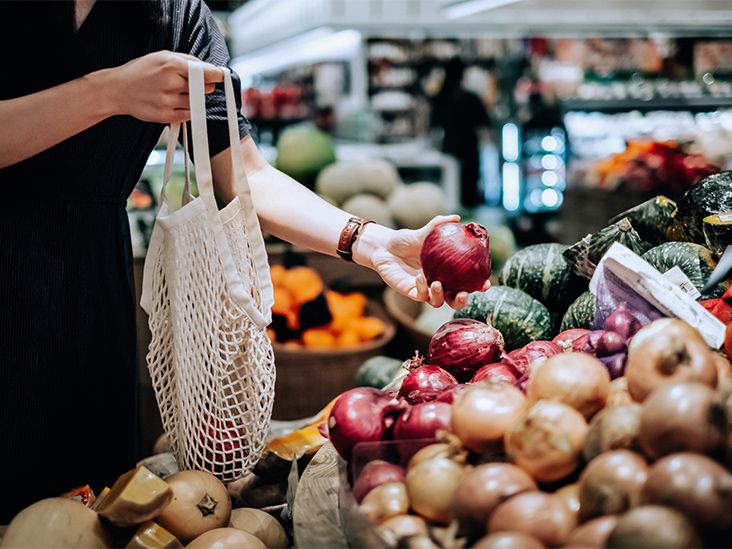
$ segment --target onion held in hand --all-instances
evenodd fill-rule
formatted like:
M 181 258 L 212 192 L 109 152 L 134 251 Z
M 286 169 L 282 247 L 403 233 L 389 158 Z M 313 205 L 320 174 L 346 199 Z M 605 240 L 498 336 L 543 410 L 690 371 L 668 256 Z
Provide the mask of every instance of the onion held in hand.
M 411 370 L 403 380 L 398 394 L 412 404 L 433 400 L 443 391 L 457 384 L 457 381 L 453 375 L 438 366 L 428 364 Z
M 507 430 L 511 427 L 526 408 L 526 399 L 522 392 L 514 386 L 503 383 L 480 382 L 462 393 L 454 402 L 452 408 L 451 427 L 452 433 L 458 437 L 465 447 L 477 453 L 481 453 L 487 450 L 496 443 L 500 442 Z
M 500 331 L 486 323 L 470 319 L 456 319 L 448 322 L 439 328 L 430 341 L 428 355 L 428 362 L 443 368 L 452 374 L 461 382 L 469 381 L 479 367 L 498 361 L 504 350 L 504 340 Z
M 420 258 L 424 274 L 429 285 L 435 281 L 440 281 L 446 295 L 451 297 L 463 291 L 468 293 L 481 290 L 491 274 L 491 259 L 489 251 L 489 238 L 484 227 L 474 223 L 464 225 L 457 223 L 444 223 L 434 228 L 426 237 L 421 249 Z
M 384 434 L 394 423 L 396 414 L 403 409 L 405 404 L 401 403 L 393 396 L 374 388 L 356 388 L 345 392 L 338 397 L 331 410 L 328 422 L 328 437 L 338 452 L 344 459 L 349 460 L 354 445 L 360 442 L 376 441 L 381 440 Z

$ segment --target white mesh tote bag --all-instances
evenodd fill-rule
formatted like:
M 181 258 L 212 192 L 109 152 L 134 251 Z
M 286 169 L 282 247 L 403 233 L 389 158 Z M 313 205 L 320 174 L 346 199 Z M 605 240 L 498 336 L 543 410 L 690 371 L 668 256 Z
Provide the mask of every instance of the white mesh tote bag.
M 230 73 L 226 69 L 224 82 L 233 172 L 238 196 L 219 212 L 213 190 L 207 138 L 203 70 L 201 63 L 189 62 L 189 87 L 194 160 L 199 198 L 189 196 L 187 176 L 181 208 L 173 212 L 166 194 L 179 127 L 175 125 L 170 128 L 160 205 L 145 264 L 141 305 L 148 314 L 152 336 L 147 361 L 164 427 L 180 467 L 209 471 L 225 481 L 234 480 L 249 471 L 257 461 L 264 445 L 272 410 L 275 374 L 272 347 L 264 329 L 271 320 L 272 290 L 264 244 L 244 169 L 244 156 L 240 147 L 234 93 Z M 187 148 L 184 143 L 187 166 Z

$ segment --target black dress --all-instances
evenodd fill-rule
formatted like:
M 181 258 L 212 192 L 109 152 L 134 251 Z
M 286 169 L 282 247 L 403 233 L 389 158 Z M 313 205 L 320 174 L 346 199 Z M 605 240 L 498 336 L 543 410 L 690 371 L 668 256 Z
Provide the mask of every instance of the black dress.
M 97 492 L 135 465 L 136 394 L 135 295 L 133 284 L 130 236 L 125 203 L 164 127 L 117 115 L 25 161 L 0 170 L 0 461 L 0 483 L 6 496 L 0 499 L 0 525 L 8 522 L 15 513 L 32 502 L 89 483 Z M 11 57 L 0 80 L 0 101 L 36 92 L 102 68 L 115 67 L 152 51 L 167 49 L 188 53 L 220 66 L 228 61 L 226 46 L 207 7 L 199 0 L 166 0 L 157 6 L 160 12 L 151 14 L 150 4 L 98 0 L 80 29 L 74 33 L 72 2 L 0 2 L 0 22 L 4 33 L 4 58 Z M 211 156 L 229 147 L 222 88 L 207 98 Z M 243 119 L 239 120 L 242 134 L 247 130 Z

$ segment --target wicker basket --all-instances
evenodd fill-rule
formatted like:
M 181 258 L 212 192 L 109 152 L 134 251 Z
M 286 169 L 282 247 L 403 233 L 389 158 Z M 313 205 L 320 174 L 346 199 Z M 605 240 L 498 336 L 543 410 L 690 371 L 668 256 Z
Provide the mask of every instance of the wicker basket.
M 386 326 L 385 332 L 378 338 L 353 348 L 317 350 L 274 343 L 275 361 L 277 372 L 273 418 L 279 420 L 290 420 L 312 416 L 320 410 L 333 398 L 342 392 L 353 387 L 356 372 L 361 364 L 368 358 L 381 354 L 383 349 L 395 335 L 396 327 L 386 312 L 376 303 L 369 301 L 366 306 L 366 315 L 379 317 Z

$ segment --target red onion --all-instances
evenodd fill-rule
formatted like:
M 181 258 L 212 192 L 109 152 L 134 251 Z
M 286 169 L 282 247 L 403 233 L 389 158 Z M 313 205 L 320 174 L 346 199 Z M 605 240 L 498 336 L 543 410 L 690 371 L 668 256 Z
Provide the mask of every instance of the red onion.
M 623 336 L 615 332 L 603 330 L 594 330 L 574 341 L 572 345 L 572 350 L 576 352 L 584 352 L 597 357 L 606 357 L 626 350 L 626 341 Z
M 566 330 L 557 335 L 552 341 L 564 350 L 567 351 L 571 351 L 573 342 L 583 336 L 589 333 L 589 330 L 580 328 Z
M 394 440 L 417 439 L 433 439 L 437 430 L 448 430 L 450 424 L 451 406 L 444 402 L 423 402 L 413 406 L 399 417 L 394 426 Z
M 620 334 L 626 340 L 632 337 L 639 331 L 642 326 L 641 322 L 629 311 L 626 303 L 621 303 L 605 321 L 603 327 L 606 330 Z
M 486 365 L 477 370 L 471 380 L 471 383 L 475 383 L 483 380 L 487 380 L 497 382 L 506 382 L 515 385 L 520 375 L 514 366 L 507 362 L 503 362 L 494 363 Z
M 328 437 L 340 455 L 346 460 L 350 459 L 352 450 L 354 445 L 361 442 L 381 440 L 388 428 L 392 426 L 395 420 L 395 415 L 405 406 L 398 399 L 377 389 L 360 387 L 352 389 L 340 395 L 333 406 L 328 421 Z
M 424 365 L 411 370 L 403 380 L 398 394 L 412 404 L 434 400 L 439 393 L 457 384 L 457 381 L 453 375 L 438 366 L 430 365 Z
M 468 381 L 479 367 L 497 361 L 504 351 L 504 340 L 502 334 L 495 328 L 485 323 L 470 319 L 456 319 L 448 322 L 439 328 L 432 338 L 429 345 L 428 361 L 443 368 L 455 376 L 457 380 L 463 382 Z
M 489 238 L 484 227 L 474 223 L 463 225 L 459 223 L 444 223 L 434 228 L 426 237 L 421 250 L 420 257 L 422 268 L 428 283 L 440 281 L 447 296 L 453 296 L 462 291 L 471 292 L 481 290 L 491 274 L 491 259 L 489 251 Z
M 513 366 L 522 375 L 528 373 L 533 364 L 538 364 L 550 357 L 563 352 L 563 348 L 553 342 L 540 340 L 532 342 L 519 349 L 514 350 L 507 354 L 504 360 Z
M 393 482 L 403 482 L 405 475 L 405 471 L 401 466 L 387 462 L 383 460 L 374 460 L 366 464 L 361 471 L 353 486 L 353 494 L 356 500 L 360 503 L 369 491 L 380 485 Z
M 627 355 L 625 352 L 621 352 L 608 356 L 598 358 L 606 367 L 611 379 L 616 379 L 624 375 L 625 365 L 627 359 Z
M 528 372 L 524 374 L 519 379 L 516 384 L 517 389 L 518 387 L 525 395 L 527 392 L 529 380 L 529 374 Z
M 434 443 L 435 436 L 438 430 L 449 430 L 452 407 L 450 403 L 433 401 L 414 405 L 401 416 L 394 425 L 393 436 L 398 443 L 397 447 L 400 458 L 400 462 L 406 465 L 419 450 Z M 456 385 L 445 391 L 447 392 L 461 385 Z
M 447 389 L 442 392 L 436 397 L 435 402 L 444 402 L 448 404 L 452 404 L 455 399 L 460 394 L 470 386 L 466 384 L 457 384 Z

